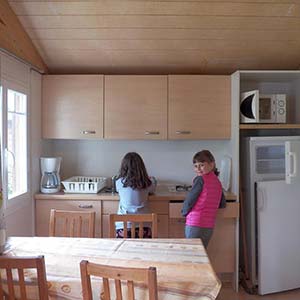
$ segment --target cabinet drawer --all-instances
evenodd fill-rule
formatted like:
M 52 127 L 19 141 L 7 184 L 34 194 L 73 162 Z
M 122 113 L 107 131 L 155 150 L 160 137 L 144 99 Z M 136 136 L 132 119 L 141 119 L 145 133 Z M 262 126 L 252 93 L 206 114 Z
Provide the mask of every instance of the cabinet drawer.
M 239 203 L 236 202 L 232 203 L 227 202 L 226 207 L 227 208 L 222 209 L 218 209 L 217 215 L 217 219 L 224 218 L 237 218 L 239 215 Z M 169 207 L 169 214 L 170 218 L 182 218 L 181 211 L 183 204 L 183 202 L 170 202 Z
M 238 218 L 239 216 L 239 203 L 237 202 L 232 202 L 228 203 L 227 201 L 226 206 L 224 209 L 219 209 L 217 215 L 217 217 L 218 219 L 223 218 Z
M 50 213 L 51 209 L 66 210 L 75 211 L 79 210 L 80 211 L 95 211 L 96 215 L 95 224 L 95 237 L 101 238 L 101 201 L 76 201 L 54 200 L 36 200 L 36 234 L 38 236 L 49 236 L 49 227 Z
M 158 202 L 160 201 L 149 201 L 149 209 L 151 213 L 164 214 L 168 214 L 168 201 Z M 104 214 L 108 214 L 117 213 L 119 204 L 119 201 L 102 201 L 102 213 Z
M 160 214 L 168 214 L 168 201 L 161 201 L 163 202 L 157 201 L 149 201 L 149 206 L 150 212 Z

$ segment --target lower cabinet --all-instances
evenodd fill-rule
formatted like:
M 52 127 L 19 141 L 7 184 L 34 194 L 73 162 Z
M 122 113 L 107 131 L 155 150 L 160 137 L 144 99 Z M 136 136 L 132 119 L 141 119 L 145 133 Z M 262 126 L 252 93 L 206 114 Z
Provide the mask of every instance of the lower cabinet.
M 49 236 L 49 227 L 50 213 L 51 209 L 65 210 L 76 211 L 95 211 L 96 215 L 95 224 L 95 237 L 100 238 L 102 234 L 101 231 L 102 226 L 101 207 L 101 201 L 93 201 L 85 200 L 81 201 L 73 200 L 36 200 L 36 236 Z
M 215 228 L 211 239 L 208 246 L 207 252 L 211 262 L 214 269 L 218 273 L 235 273 L 235 268 L 236 246 L 235 239 L 236 219 L 232 218 L 223 218 L 217 220 Z
M 235 243 L 236 224 L 236 220 L 239 214 L 239 203 L 227 203 L 226 208 L 218 210 L 216 225 L 211 239 L 208 246 L 207 252 L 215 271 L 218 273 L 235 273 L 236 241 Z M 170 201 L 169 212 L 169 238 L 184 238 L 185 218 L 181 217 L 182 202 L 174 202 Z

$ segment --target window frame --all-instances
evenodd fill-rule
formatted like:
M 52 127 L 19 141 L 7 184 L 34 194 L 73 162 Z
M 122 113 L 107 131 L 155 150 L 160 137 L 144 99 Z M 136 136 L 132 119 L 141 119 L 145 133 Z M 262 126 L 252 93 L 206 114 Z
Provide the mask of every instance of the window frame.
M 30 109 L 29 104 L 29 90 L 22 85 L 12 81 L 4 78 L 0 82 L 0 86 L 2 87 L 1 112 L 1 127 L 2 125 L 1 139 L 2 157 L 1 157 L 3 168 L 3 175 L 2 179 L 3 187 L 3 195 L 4 205 L 7 214 L 10 214 L 24 206 L 26 206 L 30 203 L 31 195 L 31 188 L 30 166 L 31 166 L 30 159 L 30 122 L 29 113 Z M 27 156 L 26 154 L 27 162 L 27 192 L 23 193 L 12 198 L 8 200 L 8 172 L 7 157 L 8 153 L 7 148 L 8 144 L 7 129 L 7 124 L 8 116 L 7 105 L 8 89 L 21 93 L 26 95 L 26 124 Z

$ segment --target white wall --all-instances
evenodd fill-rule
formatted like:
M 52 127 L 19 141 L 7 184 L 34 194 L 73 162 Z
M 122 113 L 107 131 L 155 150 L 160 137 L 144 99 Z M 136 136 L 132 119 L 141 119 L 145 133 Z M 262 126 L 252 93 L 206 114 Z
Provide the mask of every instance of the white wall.
M 223 155 L 227 154 L 231 155 L 231 144 L 229 140 L 215 141 L 111 141 L 107 140 L 93 141 L 57 140 L 47 141 L 48 144 L 44 149 L 43 155 L 62 156 L 61 176 L 62 180 L 75 175 L 92 176 L 105 176 L 110 177 L 118 172 L 122 158 L 127 152 L 134 151 L 139 153 L 144 160 L 149 174 L 156 177 L 160 183 L 172 182 L 181 183 L 190 183 L 194 175 L 193 171 L 192 158 L 195 153 L 203 149 L 208 149 L 213 153 L 219 166 Z
M 30 169 L 31 179 L 32 206 L 31 217 L 32 215 L 31 222 L 32 234 L 35 235 L 35 206 L 34 197 L 35 193 L 39 192 L 40 188 L 40 165 L 39 158 L 43 150 L 42 130 L 41 109 L 41 86 L 42 76 L 37 72 L 31 69 L 30 82 L 30 126 L 31 130 L 30 141 L 31 165 Z M 27 215 L 31 215 L 28 212 Z

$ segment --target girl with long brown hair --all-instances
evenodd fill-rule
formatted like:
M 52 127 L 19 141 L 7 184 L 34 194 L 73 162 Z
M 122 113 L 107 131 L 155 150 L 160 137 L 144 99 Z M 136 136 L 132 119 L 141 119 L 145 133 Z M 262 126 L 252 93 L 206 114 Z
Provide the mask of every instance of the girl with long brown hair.
M 122 160 L 119 175 L 116 184 L 116 189 L 119 194 L 120 199 L 118 211 L 118 214 L 137 214 L 150 213 L 148 205 L 148 194 L 154 192 L 156 184 L 154 180 L 152 182 L 148 174 L 143 160 L 139 154 L 135 152 L 128 152 Z M 123 227 L 123 223 L 117 221 L 116 226 L 117 237 L 124 237 Z M 144 231 L 144 238 L 151 238 L 151 228 L 145 224 Z M 131 233 L 129 228 L 128 233 L 129 238 Z M 131 223 L 127 226 L 131 229 Z

